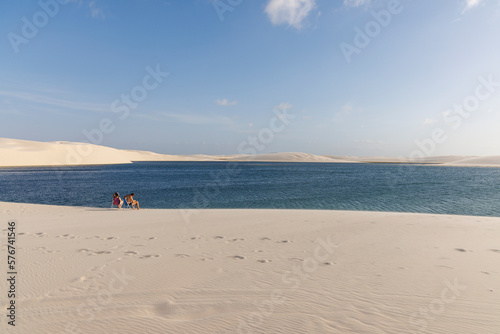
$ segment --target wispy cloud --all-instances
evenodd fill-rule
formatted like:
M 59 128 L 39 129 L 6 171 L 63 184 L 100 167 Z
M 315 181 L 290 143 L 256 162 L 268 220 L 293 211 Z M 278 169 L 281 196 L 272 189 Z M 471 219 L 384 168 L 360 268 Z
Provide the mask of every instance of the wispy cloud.
M 285 103 L 280 103 L 279 105 L 274 107 L 274 109 L 285 111 L 293 107 L 292 106 L 290 103 L 286 102 L 283 102 Z
M 426 118 L 422 123 L 422 124 L 427 125 L 433 124 L 437 122 L 437 120 L 435 119 L 430 118 Z
M 97 18 L 104 19 L 106 16 L 103 9 L 97 5 L 95 0 L 65 0 L 68 2 L 76 3 L 79 7 L 88 8 L 92 17 L 93 18 Z
M 353 109 L 353 108 L 352 104 L 348 104 L 350 103 L 346 104 L 341 108 L 342 112 L 347 114 L 351 112 Z
M 371 0 L 344 0 L 343 4 L 347 7 L 358 7 L 370 4 Z
M 344 0 L 342 4 L 346 7 L 356 7 L 369 6 L 372 2 L 372 0 Z M 464 13 L 469 10 L 475 7 L 476 7 L 485 1 L 486 0 L 465 0 L 465 7 L 462 13 Z M 461 4 L 462 2 L 463 4 L 464 0 L 459 0 Z
M 271 21 L 274 25 L 287 24 L 295 28 L 300 29 L 304 20 L 316 6 L 316 0 L 270 0 L 266 6 L 265 11 Z
M 88 5 L 90 10 L 91 16 L 94 18 L 99 18 L 104 19 L 105 17 L 105 15 L 103 9 L 98 7 L 97 6 L 95 2 L 96 1 L 90 1 Z
M 366 139 L 362 139 L 360 140 L 356 140 L 355 142 L 360 144 L 373 145 L 380 144 L 384 144 L 384 142 L 379 140 Z
M 229 118 L 224 116 L 214 115 L 189 114 L 174 113 L 165 112 L 160 112 L 156 115 L 161 115 L 164 119 L 176 122 L 187 124 L 197 125 L 210 124 L 221 124 L 230 125 L 234 122 Z
M 345 103 L 340 109 L 340 110 L 334 113 L 332 118 L 333 122 L 340 122 L 344 120 L 354 114 L 363 111 L 363 109 L 359 107 L 355 107 L 352 103 Z
M 107 112 L 111 110 L 109 104 L 102 104 L 81 102 L 59 99 L 31 93 L 11 91 L 0 91 L 0 96 L 4 96 L 9 98 L 13 98 L 29 102 L 36 103 L 74 110 L 79 110 L 99 112 Z
M 223 106 L 232 106 L 237 105 L 238 102 L 236 101 L 230 101 L 227 99 L 218 99 L 214 102 L 218 105 Z

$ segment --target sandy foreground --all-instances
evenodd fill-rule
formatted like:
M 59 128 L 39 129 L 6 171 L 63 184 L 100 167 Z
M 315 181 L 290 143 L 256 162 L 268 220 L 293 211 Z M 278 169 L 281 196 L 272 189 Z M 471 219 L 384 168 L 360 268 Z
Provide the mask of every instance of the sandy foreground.
M 329 333 L 500 333 L 500 218 L 396 213 L 296 210 L 144 210 L 84 208 L 7 203 L 0 202 L 1 242 L 3 255 L 0 262 L 3 276 L 7 277 L 7 229 L 9 221 L 16 221 L 16 327 L 9 326 L 7 316 L 9 282 L 2 278 L 0 303 L 4 314 L 0 325 L 1 333 Z

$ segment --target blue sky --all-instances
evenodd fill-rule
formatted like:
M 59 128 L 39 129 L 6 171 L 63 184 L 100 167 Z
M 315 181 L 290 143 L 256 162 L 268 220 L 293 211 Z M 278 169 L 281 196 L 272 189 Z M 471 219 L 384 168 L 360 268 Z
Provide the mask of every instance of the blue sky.
M 500 64 L 499 60 L 500 0 L 261 0 L 133 0 L 121 1 L 99 0 L 87 1 L 42 0 L 38 1 L 1 1 L 0 6 L 0 137 L 42 141 L 66 141 L 89 142 L 119 148 L 146 150 L 170 154 L 237 154 L 255 138 L 259 152 L 305 152 L 317 154 L 367 156 L 408 156 L 417 150 L 426 155 L 500 155 Z M 278 115 L 279 131 L 270 126 Z

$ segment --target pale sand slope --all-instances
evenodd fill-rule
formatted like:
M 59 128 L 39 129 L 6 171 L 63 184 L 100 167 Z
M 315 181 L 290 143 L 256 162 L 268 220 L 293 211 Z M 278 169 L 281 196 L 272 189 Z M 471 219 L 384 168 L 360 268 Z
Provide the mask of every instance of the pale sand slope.
M 446 163 L 447 165 L 460 166 L 471 166 L 496 167 L 500 166 L 500 156 L 490 156 L 488 157 L 471 157 L 458 160 L 452 162 Z
M 332 159 L 337 159 L 347 161 L 352 161 L 362 163 L 402 163 L 425 164 L 448 166 L 481 167 L 500 167 L 500 156 L 487 156 L 483 157 L 473 156 L 432 156 L 421 158 L 415 158 L 413 159 L 401 157 L 361 157 L 329 156 L 323 156 Z
M 230 155 L 167 155 L 144 151 L 122 150 L 85 143 L 63 142 L 40 142 L 12 139 L 0 138 L 0 167 L 25 166 L 50 166 L 71 165 L 116 164 L 130 163 L 136 161 L 221 161 L 244 162 L 248 161 L 265 162 L 309 162 L 332 163 L 411 163 L 430 164 L 450 166 L 465 166 L 500 167 L 500 156 L 481 157 L 453 156 L 429 157 L 411 160 L 406 158 L 372 157 L 324 156 L 298 152 L 274 153 L 247 155 L 238 154 Z
M 372 157 L 340 157 L 345 159 L 349 158 L 352 160 L 365 163 L 406 163 L 429 164 L 444 164 L 451 163 L 462 160 L 468 158 L 472 158 L 474 157 L 454 156 L 433 156 L 421 158 L 416 158 L 412 159 L 403 157 L 384 157 L 374 156 Z M 335 156 L 328 156 L 333 158 Z
M 85 143 L 61 142 L 40 142 L 12 139 L 0 138 L 0 166 L 47 166 L 70 165 L 109 164 L 131 163 L 133 161 L 191 161 L 206 160 L 206 157 L 192 156 L 164 155 L 151 152 L 140 151 L 122 150 L 96 145 Z
M 114 164 L 130 163 L 134 161 L 225 161 L 300 162 L 356 162 L 343 159 L 330 158 L 306 153 L 279 153 L 248 155 L 221 155 L 217 156 L 201 155 L 167 155 L 144 151 L 122 150 L 85 143 L 63 142 L 39 142 L 14 139 L 0 138 L 0 167 L 19 166 L 48 166 L 71 165 Z
M 316 155 L 312 154 L 296 152 L 288 152 L 284 153 L 270 153 L 266 154 L 244 155 L 231 156 L 223 160 L 238 161 L 250 161 L 273 162 L 327 162 L 350 163 L 357 163 L 357 161 L 345 159 L 330 157 Z
M 6 229 L 8 220 L 17 221 L 17 327 L 8 329 L 4 315 L 0 327 L 2 333 L 249 333 L 500 333 L 500 218 L 392 213 L 290 210 L 206 210 L 194 211 L 166 210 L 126 210 L 64 207 L 0 203 L 0 221 Z M 6 273 L 6 233 L 3 229 L 1 266 Z M 2 279 L 2 309 L 6 309 L 7 281 Z

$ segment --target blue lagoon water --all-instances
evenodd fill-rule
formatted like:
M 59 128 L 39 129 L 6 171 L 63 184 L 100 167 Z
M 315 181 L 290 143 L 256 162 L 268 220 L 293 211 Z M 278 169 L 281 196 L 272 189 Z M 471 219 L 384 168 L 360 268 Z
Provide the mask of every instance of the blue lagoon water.
M 500 168 L 470 168 L 384 164 L 283 163 L 246 162 L 242 163 L 216 162 L 142 162 L 132 164 L 96 166 L 0 168 L 0 201 L 77 206 L 110 207 L 113 193 L 118 191 L 122 196 L 134 191 L 143 208 L 262 208 L 391 211 L 493 216 L 500 216 Z

